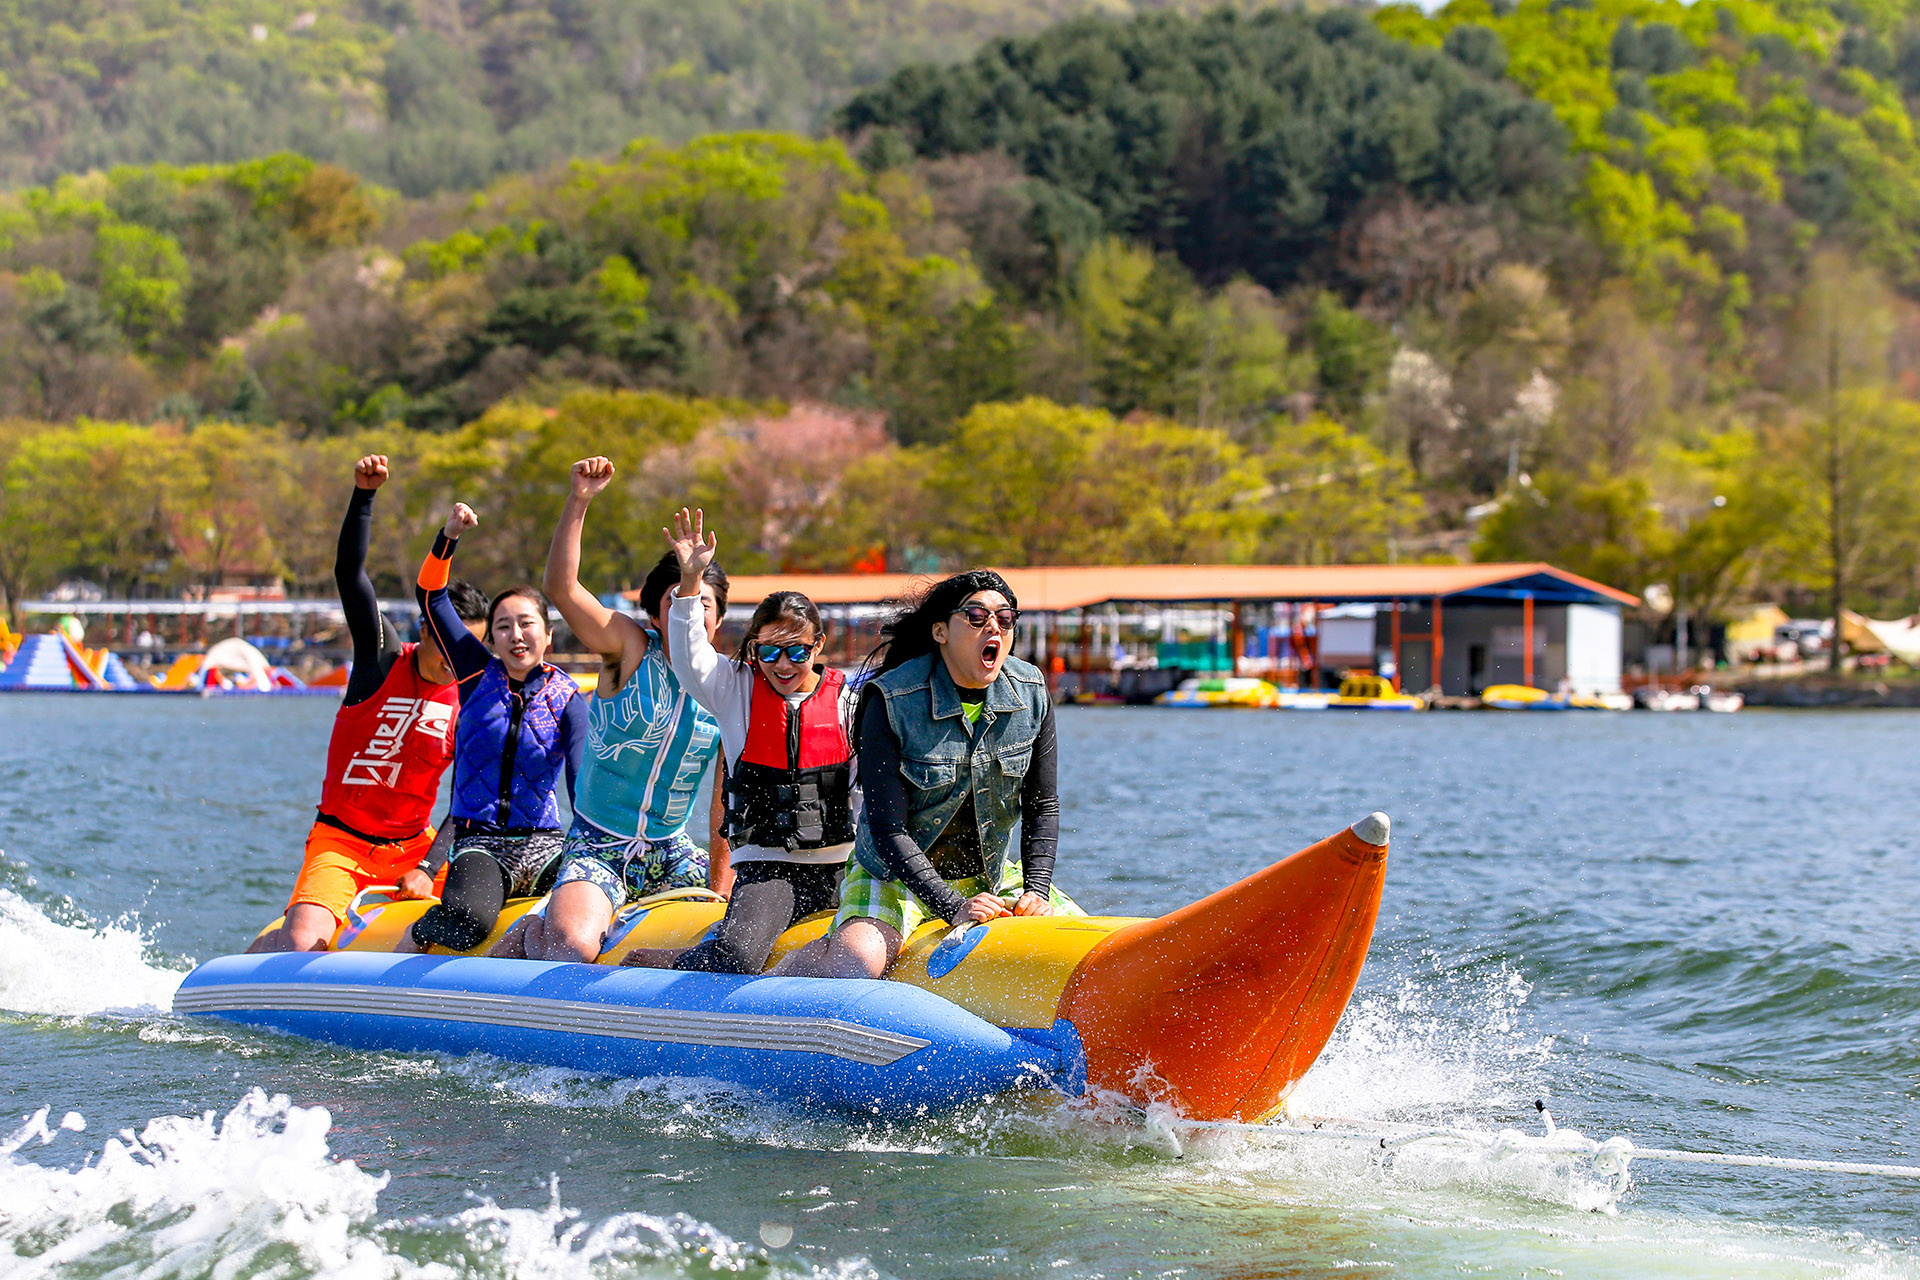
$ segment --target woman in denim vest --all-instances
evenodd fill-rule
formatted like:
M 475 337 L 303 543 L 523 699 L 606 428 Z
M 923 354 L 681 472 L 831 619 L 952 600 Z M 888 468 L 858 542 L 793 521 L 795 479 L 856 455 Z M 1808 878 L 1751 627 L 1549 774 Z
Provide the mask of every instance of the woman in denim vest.
M 787 960 L 776 972 L 843 977 L 879 977 L 896 958 L 904 940 L 928 920 L 983 922 L 1010 915 L 1083 914 L 1052 886 L 1059 817 L 1054 713 L 1042 673 L 1010 653 L 1018 610 L 1012 590 L 997 573 L 977 569 L 942 581 L 883 628 L 879 668 L 862 693 L 858 724 L 858 760 L 865 800 L 831 935 Z M 1011 847 L 1015 825 L 1021 832 L 1018 854 Z

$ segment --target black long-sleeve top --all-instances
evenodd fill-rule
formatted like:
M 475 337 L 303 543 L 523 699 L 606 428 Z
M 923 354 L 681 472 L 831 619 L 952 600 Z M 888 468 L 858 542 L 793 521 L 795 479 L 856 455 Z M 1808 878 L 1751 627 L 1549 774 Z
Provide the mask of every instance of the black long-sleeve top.
M 355 486 L 341 530 L 336 555 L 335 578 L 353 648 L 353 661 L 342 704 L 349 707 L 366 700 L 380 688 L 401 652 L 403 642 L 394 626 L 380 613 L 375 589 L 365 567 L 371 534 L 372 508 L 376 490 Z
M 900 740 L 889 722 L 880 699 L 871 698 L 859 724 L 859 757 L 865 817 L 878 853 L 890 873 L 905 883 L 933 913 L 953 924 L 968 902 L 949 881 L 984 874 L 985 868 L 972 801 L 967 799 L 930 850 L 922 850 L 907 832 L 908 801 L 901 769 Z M 1049 707 L 1034 743 L 1031 762 L 1021 788 L 1021 858 L 1025 892 L 1048 894 L 1058 843 L 1057 739 L 1053 709 Z M 961 690 L 963 701 L 976 691 Z

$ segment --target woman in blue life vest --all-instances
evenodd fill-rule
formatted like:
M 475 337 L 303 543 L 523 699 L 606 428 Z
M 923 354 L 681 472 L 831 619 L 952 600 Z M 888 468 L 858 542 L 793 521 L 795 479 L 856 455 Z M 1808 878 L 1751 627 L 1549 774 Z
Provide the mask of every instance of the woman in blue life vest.
M 1012 589 L 996 572 L 976 570 L 945 579 L 884 625 L 877 670 L 861 691 L 857 741 L 863 805 L 831 935 L 783 960 L 775 972 L 838 977 L 880 977 L 897 957 L 903 941 L 928 920 L 981 923 L 1009 915 L 1083 914 L 1052 885 L 1059 821 L 1055 720 L 1043 673 L 1010 653 L 1019 611 Z
M 435 944 L 460 952 L 474 947 L 490 933 L 507 898 L 543 894 L 557 875 L 562 846 L 557 789 L 563 772 L 572 796 L 587 735 L 586 706 L 573 678 L 544 660 L 551 641 L 545 596 L 529 585 L 511 586 L 492 598 L 485 644 L 462 627 L 447 596 L 451 562 L 462 534 L 477 526 L 477 516 L 464 504 L 456 504 L 421 568 L 416 587 L 424 633 L 441 650 L 454 670 L 460 703 L 455 739 L 451 811 L 454 839 L 442 899 L 417 921 L 396 949 L 422 951 Z
M 671 668 L 666 598 L 681 577 L 673 555 L 665 555 L 646 575 L 639 594 L 644 621 L 607 607 L 579 581 L 582 531 L 591 502 L 612 480 L 616 467 L 605 456 L 579 460 L 571 469 L 570 490 L 548 555 L 545 590 L 581 645 L 601 656 L 602 668 L 595 693 L 588 700 L 587 744 L 555 889 L 542 910 L 525 916 L 488 954 L 555 961 L 594 961 L 615 913 L 629 901 L 675 888 L 703 886 L 723 894 L 732 886 L 725 841 L 719 834 L 720 796 L 715 788 L 710 845 L 703 850 L 686 833 L 698 790 L 719 749 L 718 725 L 681 685 Z M 700 577 L 711 640 L 726 606 L 726 575 L 711 563 Z
M 721 657 L 710 640 L 701 578 L 717 551 L 717 536 L 703 530 L 704 513 L 681 510 L 665 534 L 680 568 L 680 581 L 668 614 L 672 666 L 681 683 L 717 720 L 727 767 L 724 787 L 725 831 L 735 878 L 726 913 L 713 935 L 689 949 L 635 949 L 624 964 L 752 975 L 762 972 L 778 936 L 803 917 L 835 907 L 839 877 L 853 845 L 855 805 L 850 727 L 853 698 L 843 675 L 818 661 L 826 636 L 818 611 L 805 594 L 789 591 L 771 592 L 757 607 L 735 658 Z

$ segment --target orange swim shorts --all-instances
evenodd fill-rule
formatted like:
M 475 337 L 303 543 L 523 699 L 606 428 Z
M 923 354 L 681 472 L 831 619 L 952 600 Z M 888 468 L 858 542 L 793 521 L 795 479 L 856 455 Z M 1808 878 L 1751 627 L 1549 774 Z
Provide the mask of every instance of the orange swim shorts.
M 403 873 L 418 866 L 434 842 L 435 830 L 430 827 L 415 837 L 402 841 L 376 843 L 316 820 L 306 841 L 303 863 L 288 903 L 289 910 L 296 904 L 313 904 L 327 909 L 337 921 L 343 921 L 354 896 L 369 885 L 394 884 Z M 435 893 L 440 892 L 447 869 L 443 866 L 435 880 Z

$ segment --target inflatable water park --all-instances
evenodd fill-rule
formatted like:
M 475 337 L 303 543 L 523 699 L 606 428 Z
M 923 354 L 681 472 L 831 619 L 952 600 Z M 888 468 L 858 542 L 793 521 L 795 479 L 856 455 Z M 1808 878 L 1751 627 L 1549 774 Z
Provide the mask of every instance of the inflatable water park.
M 13 633 L 0 622 L 0 691 L 210 695 L 311 695 L 339 697 L 345 674 L 310 685 L 282 666 L 271 663 L 260 649 L 238 636 L 219 640 L 202 653 L 181 654 L 166 670 L 144 680 L 134 675 L 119 656 L 109 649 L 85 647 L 79 627 L 25 635 Z
M 633 949 L 692 945 L 720 921 L 725 903 L 703 890 L 681 890 L 632 903 L 617 915 L 596 964 L 489 958 L 484 953 L 539 899 L 511 902 L 490 936 L 467 953 L 396 954 L 395 945 L 430 904 L 420 901 L 356 902 L 327 952 L 229 955 L 200 964 L 183 982 L 172 1003 L 177 1014 L 226 1020 L 359 1049 L 474 1054 L 618 1077 L 693 1077 L 719 1080 L 786 1103 L 877 1115 L 921 1115 L 1000 1095 L 1030 1093 L 1072 1098 L 1096 1091 L 1143 1105 L 1164 1104 L 1195 1120 L 1257 1122 L 1272 1117 L 1327 1044 L 1356 987 L 1376 924 L 1388 855 L 1390 820 L 1380 812 L 1164 917 L 1011 917 L 954 929 L 936 920 L 914 933 L 882 980 L 723 975 L 622 966 Z M 827 932 L 831 911 L 793 925 L 776 945 L 768 966 Z

